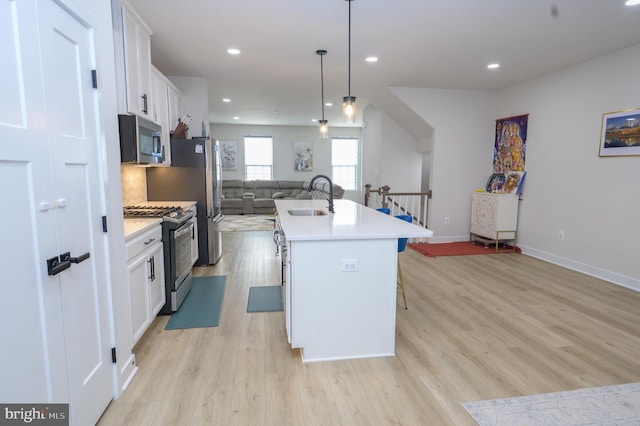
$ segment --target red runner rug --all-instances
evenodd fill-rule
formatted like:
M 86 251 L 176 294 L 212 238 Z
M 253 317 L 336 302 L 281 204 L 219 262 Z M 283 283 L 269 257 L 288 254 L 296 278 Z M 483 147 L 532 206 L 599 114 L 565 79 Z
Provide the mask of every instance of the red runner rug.
M 496 252 L 495 244 L 489 244 L 486 249 L 484 243 L 478 243 L 474 244 L 470 242 L 454 242 L 452 243 L 437 243 L 433 244 L 425 243 L 411 243 L 407 245 L 422 254 L 430 257 L 445 256 L 474 255 L 508 253 L 514 253 L 513 247 L 509 246 L 500 247 Z M 515 252 L 519 253 L 520 249 L 516 247 Z

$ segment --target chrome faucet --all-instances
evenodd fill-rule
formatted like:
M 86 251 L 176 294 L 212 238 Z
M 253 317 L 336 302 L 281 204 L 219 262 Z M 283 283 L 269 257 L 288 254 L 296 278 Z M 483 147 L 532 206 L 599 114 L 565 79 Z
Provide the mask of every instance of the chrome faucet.
M 331 180 L 328 176 L 324 175 L 315 175 L 311 180 L 307 189 L 307 191 L 311 192 L 313 188 L 313 183 L 319 178 L 324 178 L 329 184 L 329 201 L 328 199 L 329 205 L 329 212 L 334 213 L 334 202 L 333 185 Z

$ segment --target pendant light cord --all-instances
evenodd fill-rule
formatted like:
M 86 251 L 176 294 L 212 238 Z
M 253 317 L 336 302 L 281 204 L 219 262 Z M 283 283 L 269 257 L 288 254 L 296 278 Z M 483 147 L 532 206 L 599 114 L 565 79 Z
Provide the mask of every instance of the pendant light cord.
M 349 4 L 348 13 L 348 68 L 348 96 L 351 97 L 350 93 L 351 71 L 351 4 L 352 0 L 347 0 Z
M 321 89 L 322 117 L 323 123 L 325 119 L 324 112 L 324 94 L 323 75 L 323 53 L 320 54 L 321 62 Z

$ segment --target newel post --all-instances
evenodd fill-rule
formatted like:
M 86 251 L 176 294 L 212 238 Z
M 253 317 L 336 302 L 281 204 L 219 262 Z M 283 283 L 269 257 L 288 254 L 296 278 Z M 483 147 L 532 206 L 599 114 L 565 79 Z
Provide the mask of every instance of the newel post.
M 371 188 L 372 185 L 370 184 L 366 184 L 365 187 L 365 192 L 364 205 L 367 206 L 369 205 L 370 196 Z
M 383 208 L 387 208 L 388 206 L 387 198 L 389 193 L 390 187 L 386 185 L 379 189 L 382 195 L 382 201 L 381 203 Z

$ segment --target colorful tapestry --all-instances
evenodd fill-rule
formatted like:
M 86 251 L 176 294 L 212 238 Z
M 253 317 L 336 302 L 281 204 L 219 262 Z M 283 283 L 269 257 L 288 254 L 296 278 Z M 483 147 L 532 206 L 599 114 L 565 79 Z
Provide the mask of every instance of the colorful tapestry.
M 507 173 L 513 171 L 524 171 L 525 165 L 526 142 L 528 114 L 524 115 L 516 116 L 496 120 L 496 128 L 494 150 L 493 173 Z

